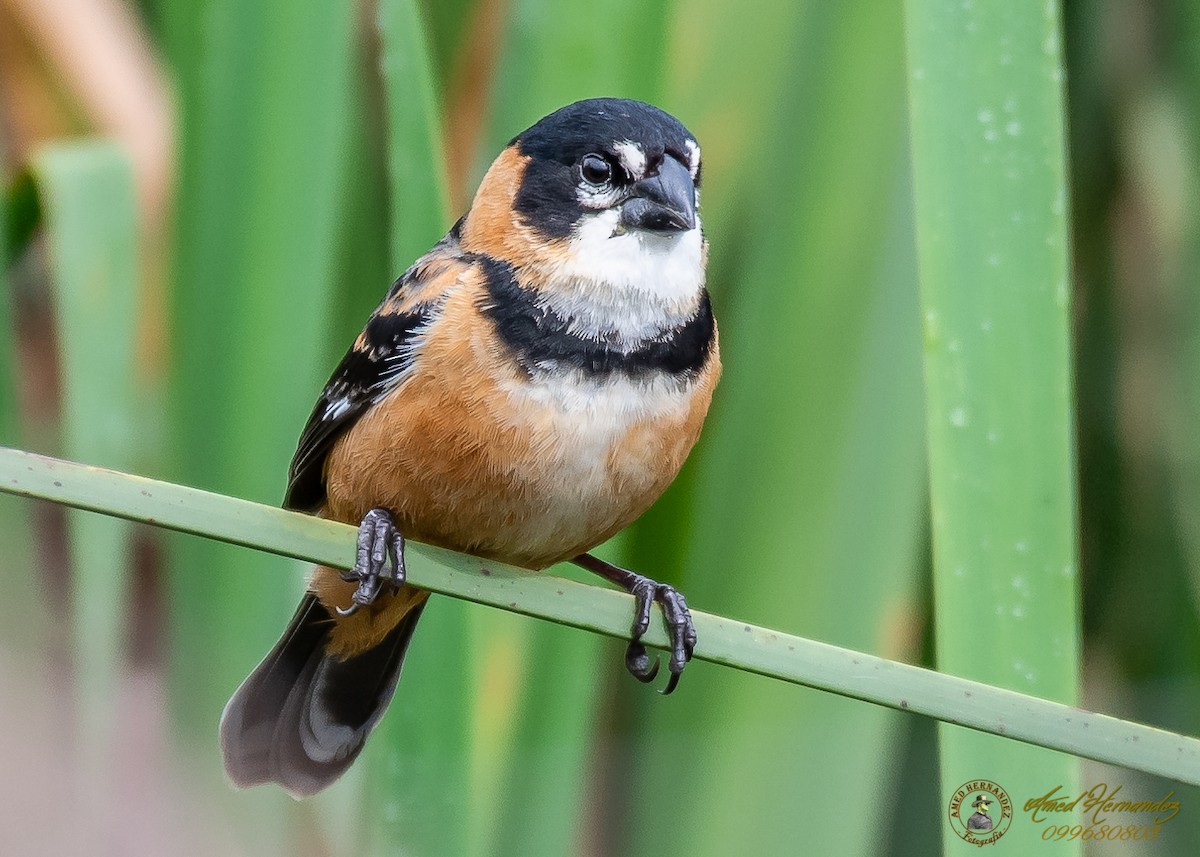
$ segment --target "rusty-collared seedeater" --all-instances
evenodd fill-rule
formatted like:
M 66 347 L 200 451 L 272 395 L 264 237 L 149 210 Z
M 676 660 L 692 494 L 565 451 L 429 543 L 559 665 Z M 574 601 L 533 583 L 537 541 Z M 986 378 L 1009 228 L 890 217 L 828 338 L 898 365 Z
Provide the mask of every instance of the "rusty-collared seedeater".
M 659 668 L 640 641 L 658 602 L 670 633 L 669 694 L 692 655 L 697 639 L 685 601 L 674 588 L 597 559 L 587 552 L 638 518 L 674 479 L 700 433 L 720 372 L 716 323 L 705 286 L 706 246 L 697 209 L 702 153 L 692 134 L 674 117 L 648 104 L 624 99 L 593 99 L 562 107 L 513 139 L 489 168 L 466 215 L 393 285 L 329 380 L 303 430 L 290 470 L 284 506 L 359 526 L 357 564 L 349 573 L 319 566 L 283 638 L 235 692 L 221 719 L 221 740 L 228 775 L 238 787 L 274 781 L 296 797 L 313 794 L 336 780 L 351 764 L 393 697 L 403 658 L 429 593 L 405 584 L 404 545 L 408 538 L 536 570 L 567 560 L 607 578 L 635 595 L 635 616 L 625 664 L 638 679 L 651 681 Z

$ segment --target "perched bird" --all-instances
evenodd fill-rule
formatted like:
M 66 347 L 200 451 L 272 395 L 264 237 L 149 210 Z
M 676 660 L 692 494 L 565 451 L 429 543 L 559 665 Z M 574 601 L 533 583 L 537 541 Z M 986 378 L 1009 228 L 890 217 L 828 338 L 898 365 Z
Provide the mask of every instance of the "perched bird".
M 568 560 L 601 575 L 635 595 L 635 615 L 625 664 L 637 678 L 650 682 L 658 671 L 641 642 L 655 602 L 661 605 L 672 643 L 666 694 L 673 690 L 697 643 L 687 604 L 675 589 L 587 554 L 642 514 L 673 480 L 700 433 L 720 371 L 716 326 L 705 284 L 706 247 L 697 210 L 702 154 L 693 136 L 674 117 L 646 103 L 594 98 L 552 112 L 510 142 L 487 171 L 467 214 L 393 285 L 327 383 L 301 435 L 291 467 L 284 506 L 359 526 L 357 564 L 349 573 L 319 566 L 291 623 L 276 646 L 237 690 L 221 717 L 221 741 L 228 774 L 237 787 L 274 781 L 298 798 L 326 788 L 349 767 L 392 698 L 407 647 L 429 593 L 405 584 L 404 545 L 408 538 L 537 570 Z

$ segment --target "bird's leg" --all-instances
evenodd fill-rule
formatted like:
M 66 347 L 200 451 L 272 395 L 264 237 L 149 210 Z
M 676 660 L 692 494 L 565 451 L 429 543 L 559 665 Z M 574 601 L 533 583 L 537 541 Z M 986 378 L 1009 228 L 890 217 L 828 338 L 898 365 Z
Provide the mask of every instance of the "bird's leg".
M 405 581 L 406 574 L 404 558 L 405 541 L 391 513 L 384 508 L 374 508 L 366 513 L 359 527 L 356 562 L 353 569 L 339 572 L 344 581 L 359 583 L 348 608 L 336 608 L 340 616 L 350 616 L 362 607 L 373 604 L 378 597 L 385 582 L 391 585 L 393 592 L 398 591 Z
M 670 676 L 662 694 L 669 694 L 675 689 L 683 670 L 692 657 L 697 638 L 692 619 L 684 598 L 675 588 L 622 568 L 585 553 L 574 558 L 572 562 L 585 569 L 598 574 L 628 591 L 635 599 L 634 619 L 631 630 L 631 638 L 626 654 L 626 667 L 633 676 L 642 682 L 651 682 L 657 674 L 659 665 L 657 656 L 652 662 L 641 639 L 649 628 L 652 603 L 656 602 L 661 605 L 671 642 L 671 654 L 668 666 Z

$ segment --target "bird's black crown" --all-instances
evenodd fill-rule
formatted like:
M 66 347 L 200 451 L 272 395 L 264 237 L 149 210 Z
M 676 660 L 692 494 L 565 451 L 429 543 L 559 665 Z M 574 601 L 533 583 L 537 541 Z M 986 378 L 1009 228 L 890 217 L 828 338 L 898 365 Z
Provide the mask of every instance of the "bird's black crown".
M 575 102 L 549 114 L 510 142 L 518 145 L 520 152 L 536 159 L 571 164 L 590 152 L 609 149 L 616 143 L 627 140 L 638 144 L 647 155 L 666 153 L 673 155 L 686 165 L 689 158 L 688 143 L 695 145 L 695 138 L 678 119 L 657 107 L 636 100 L 613 98 L 597 98 Z

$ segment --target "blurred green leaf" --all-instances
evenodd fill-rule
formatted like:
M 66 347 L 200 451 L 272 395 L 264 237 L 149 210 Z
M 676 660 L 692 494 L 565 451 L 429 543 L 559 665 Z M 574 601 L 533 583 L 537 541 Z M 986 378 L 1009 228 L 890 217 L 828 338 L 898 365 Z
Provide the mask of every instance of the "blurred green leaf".
M 378 86 L 372 87 L 377 71 L 371 58 L 358 57 L 358 74 L 353 76 L 346 159 L 349 166 L 339 201 L 336 272 L 330 284 L 334 302 L 327 339 L 332 351 L 353 342 L 368 317 L 397 273 L 390 259 L 390 234 L 387 214 L 389 193 L 382 119 L 379 108 Z
M 26 249 L 38 225 L 40 214 L 36 192 L 32 179 L 27 172 L 19 172 L 6 189 L 3 210 L 3 233 L 0 237 L 3 242 L 3 253 L 0 257 L 0 262 L 6 268 L 12 265 Z
M 440 98 L 431 69 L 423 22 L 415 0 L 381 0 L 379 13 L 382 71 L 385 88 L 392 264 L 398 273 L 430 248 L 449 229 L 444 150 L 439 109 Z
M 484 4 L 497 2 L 497 0 L 423 0 L 419 4 L 423 19 L 426 23 L 426 34 L 429 42 L 431 64 L 442 86 L 447 85 L 465 46 L 464 41 L 475 21 L 483 12 Z
M 1057 4 L 962 4 L 948 0 L 908 0 L 907 19 L 914 166 L 927 382 L 938 665 L 944 671 L 1072 703 L 1077 697 L 1078 654 L 1076 533 L 1062 68 Z M 1067 793 L 1075 791 L 1079 768 L 1073 759 L 942 726 L 942 793 L 948 796 L 964 781 L 992 779 L 1013 794 L 1040 794 L 1060 783 Z M 1079 854 L 1079 843 L 1039 843 L 1043 828 L 1016 820 L 997 848 L 1006 853 L 1049 850 Z M 960 847 L 958 836 L 946 827 L 946 849 Z
M 54 144 L 35 151 L 30 170 L 36 183 L 46 230 L 61 377 L 62 449 L 69 458 L 123 470 L 133 465 L 137 432 L 134 423 L 134 352 L 138 281 L 133 175 L 127 155 L 114 144 L 100 141 Z M 93 515 L 73 513 L 68 516 L 68 545 L 70 558 L 74 681 L 77 695 L 79 732 L 78 762 L 86 783 L 104 782 L 117 760 L 115 745 L 126 630 L 126 605 L 131 582 L 130 526 L 126 522 L 100 519 Z M 86 808 L 93 823 L 115 810 L 111 794 L 96 795 Z
M 1170 433 L 1176 518 L 1187 555 L 1195 616 L 1200 624 L 1200 443 L 1197 439 L 1197 417 L 1200 413 L 1200 296 L 1195 287 L 1200 270 L 1200 163 L 1200 89 L 1200 3 L 1177 0 L 1176 50 L 1180 53 L 1182 91 L 1175 106 L 1181 122 L 1186 123 L 1181 175 L 1169 176 L 1182 186 L 1175 189 L 1183 205 L 1180 227 L 1183 234 L 1172 236 L 1183 249 L 1174 286 L 1177 294 L 1180 323 L 1172 355 L 1174 366 Z

